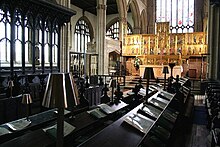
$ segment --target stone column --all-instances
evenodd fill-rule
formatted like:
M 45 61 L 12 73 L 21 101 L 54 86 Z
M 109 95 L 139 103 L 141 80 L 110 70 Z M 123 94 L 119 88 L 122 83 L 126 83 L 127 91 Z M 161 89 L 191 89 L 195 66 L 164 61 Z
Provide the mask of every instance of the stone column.
M 60 61 L 57 62 L 60 62 L 60 72 L 68 72 L 69 70 L 69 51 L 71 47 L 70 44 L 71 46 L 71 36 L 70 25 L 71 27 L 70 23 L 68 23 L 63 26 L 62 26 L 60 34 Z M 70 8 L 71 4 L 70 5 L 70 0 L 56 0 L 58 4 L 59 4 L 68 8 Z
M 106 42 L 105 44 L 106 25 L 106 1 L 108 0 L 97 0 L 97 15 L 96 38 L 96 49 L 98 53 L 98 74 L 107 74 L 108 72 L 108 63 L 106 66 L 105 61 L 105 59 L 109 59 L 105 57 L 109 55 L 105 55 L 104 53 L 105 47 Z
M 121 65 L 122 63 L 125 67 L 125 58 L 122 57 L 122 50 L 123 44 L 125 44 L 124 36 L 128 35 L 127 34 L 127 26 L 128 28 L 127 23 L 127 18 L 125 17 L 121 17 L 119 20 L 120 25 L 119 30 L 120 33 L 119 34 L 120 47 L 121 53 L 120 59 Z M 125 13 L 125 16 L 127 16 L 127 12 L 123 12 Z
M 204 0 L 195 0 L 195 5 L 194 3 L 195 9 L 194 7 L 195 11 L 195 17 L 194 21 L 195 19 L 194 26 L 195 24 L 194 28 L 194 32 L 202 32 L 203 30 L 203 26 L 204 10 L 204 6 L 203 8 L 204 4 Z
M 208 31 L 208 47 L 210 55 L 209 58 L 209 65 L 208 74 L 208 78 L 215 79 L 220 79 L 220 51 L 219 53 L 220 45 L 220 11 L 220 7 L 215 5 L 211 5 L 210 7 L 209 5 L 209 21 L 208 26 L 209 24 Z
M 146 25 L 147 30 L 147 34 L 155 34 L 155 30 L 156 14 L 156 1 L 154 0 L 147 0 L 147 10 L 146 8 L 147 12 L 147 27 Z

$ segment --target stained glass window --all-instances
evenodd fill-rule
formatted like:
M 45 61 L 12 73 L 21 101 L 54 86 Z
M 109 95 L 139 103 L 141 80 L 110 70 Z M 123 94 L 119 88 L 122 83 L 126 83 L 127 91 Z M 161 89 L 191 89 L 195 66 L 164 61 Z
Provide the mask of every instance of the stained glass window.
M 156 7 L 156 22 L 170 22 L 170 29 L 172 33 L 178 33 L 193 32 L 194 30 L 194 0 L 157 0 Z

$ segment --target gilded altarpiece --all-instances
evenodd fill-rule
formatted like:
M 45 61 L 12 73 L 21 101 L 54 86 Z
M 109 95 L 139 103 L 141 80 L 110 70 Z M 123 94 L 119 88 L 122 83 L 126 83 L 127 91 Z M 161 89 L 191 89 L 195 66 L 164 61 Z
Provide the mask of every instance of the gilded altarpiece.
M 176 63 L 177 66 L 179 66 L 181 71 L 177 74 L 187 73 L 188 67 L 182 70 L 183 64 L 187 64 L 187 60 L 192 56 L 195 57 L 197 56 L 198 58 L 207 54 L 206 34 L 205 32 L 183 33 L 170 33 L 170 26 L 168 22 L 162 22 L 156 24 L 156 34 L 142 34 L 128 35 L 124 37 L 123 47 L 122 51 L 122 55 L 127 58 L 130 63 L 133 63 L 134 57 L 138 57 L 141 60 L 140 67 L 151 66 L 160 68 L 163 65 L 168 65 L 168 63 Z M 127 67 L 127 71 L 134 74 L 134 71 L 129 71 L 131 67 Z M 141 75 L 143 73 L 140 71 Z

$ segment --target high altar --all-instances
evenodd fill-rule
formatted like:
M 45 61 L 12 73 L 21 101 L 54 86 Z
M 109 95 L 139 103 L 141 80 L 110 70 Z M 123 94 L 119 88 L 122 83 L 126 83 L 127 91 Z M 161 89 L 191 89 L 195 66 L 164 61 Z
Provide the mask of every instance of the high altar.
M 169 22 L 161 22 L 156 24 L 156 34 L 142 34 L 128 35 L 124 37 L 123 43 L 122 54 L 126 59 L 126 63 L 127 71 L 132 75 L 138 75 L 142 76 L 144 69 L 146 66 L 154 68 L 154 72 L 156 77 L 163 77 L 162 70 L 163 65 L 167 65 L 170 63 L 175 63 L 176 65 L 174 68 L 173 74 L 174 78 L 177 75 L 185 75 L 191 68 L 195 70 L 196 74 L 203 76 L 205 76 L 206 67 L 204 65 L 203 58 L 207 53 L 206 32 L 181 33 L 170 33 L 170 29 Z M 140 67 L 138 71 L 134 67 L 134 60 L 139 57 L 140 63 Z M 195 66 L 189 65 L 188 60 L 192 58 L 196 60 L 189 60 L 192 61 L 196 61 Z

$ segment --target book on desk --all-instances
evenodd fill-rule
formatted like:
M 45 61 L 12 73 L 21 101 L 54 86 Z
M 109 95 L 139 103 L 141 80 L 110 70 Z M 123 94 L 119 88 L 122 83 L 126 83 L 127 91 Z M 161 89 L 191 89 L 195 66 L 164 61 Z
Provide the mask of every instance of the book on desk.
M 155 121 L 141 114 L 138 113 L 134 113 L 130 115 L 125 118 L 124 121 L 125 122 L 133 127 L 146 134 L 151 127 L 154 122 Z
M 91 110 L 90 110 L 86 112 L 97 118 L 102 118 L 107 116 L 108 115 L 113 113 L 114 112 L 116 111 L 114 110 L 109 106 L 106 104 L 101 104 L 96 106 L 98 107 Z
M 161 114 L 161 110 L 157 109 L 157 108 L 150 105 L 143 105 L 143 107 L 142 107 L 138 110 L 138 114 L 139 113 L 154 120 L 156 120 L 159 115 Z

